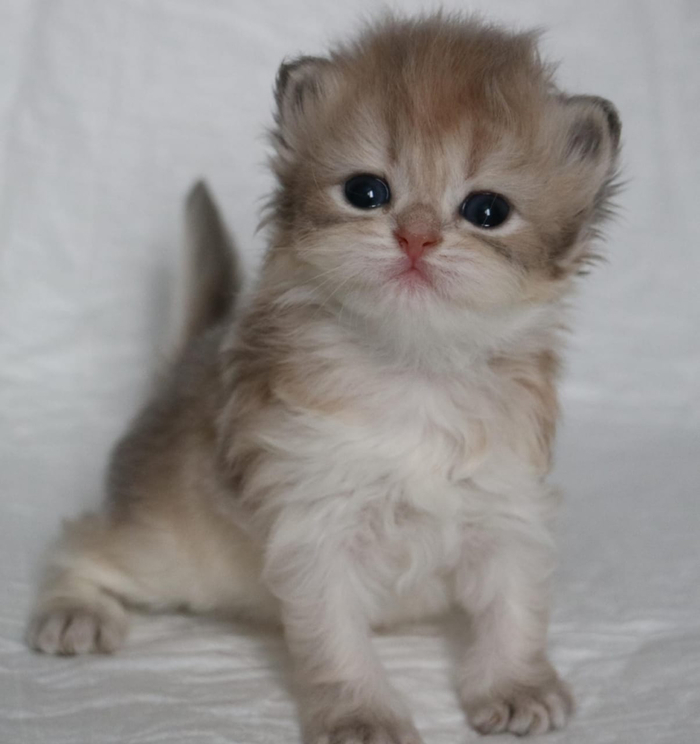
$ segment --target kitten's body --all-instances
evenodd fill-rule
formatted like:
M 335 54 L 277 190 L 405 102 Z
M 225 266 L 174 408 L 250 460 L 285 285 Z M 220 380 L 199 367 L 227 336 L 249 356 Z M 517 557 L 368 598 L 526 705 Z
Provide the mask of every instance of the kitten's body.
M 66 653 L 115 647 L 126 630 L 123 602 L 151 607 L 187 606 L 199 611 L 227 608 L 245 614 L 282 620 L 302 686 L 302 714 L 309 742 L 407 744 L 420 741 L 406 709 L 386 679 L 368 641 L 367 627 L 436 615 L 455 605 L 471 613 L 474 640 L 461 667 L 460 693 L 473 725 L 483 731 L 539 732 L 563 725 L 572 703 L 546 658 L 547 584 L 552 562 L 550 524 L 555 498 L 545 482 L 556 415 L 555 383 L 563 302 L 606 200 L 619 133 L 615 114 L 595 99 L 563 100 L 534 54 L 532 37 L 507 35 L 477 25 L 438 18 L 416 23 L 392 23 L 329 60 L 304 59 L 281 70 L 275 169 L 282 185 L 272 208 L 273 242 L 256 293 L 236 315 L 220 301 L 227 293 L 210 282 L 200 289 L 219 303 L 195 302 L 190 344 L 167 383 L 118 448 L 113 461 L 109 513 L 73 524 L 56 554 L 30 630 L 30 641 L 41 650 Z M 472 189 L 496 186 L 517 193 L 518 211 L 506 228 L 486 236 L 467 232 L 454 215 L 454 202 Z M 390 212 L 361 217 L 341 202 L 337 180 L 363 170 L 388 173 L 394 193 Z M 416 274 L 402 263 L 391 233 L 395 227 L 442 232 Z M 453 79 L 462 64 L 480 73 L 464 99 Z M 204 255 L 224 257 L 219 229 L 205 236 Z M 381 61 L 395 66 L 385 77 L 366 75 Z M 365 130 L 354 142 L 348 121 Z

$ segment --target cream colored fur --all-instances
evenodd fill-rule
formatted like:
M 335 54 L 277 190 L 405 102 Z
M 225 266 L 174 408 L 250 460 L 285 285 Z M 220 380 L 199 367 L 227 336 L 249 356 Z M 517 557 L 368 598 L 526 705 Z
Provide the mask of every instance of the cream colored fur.
M 305 740 L 313 744 L 419 744 L 407 705 L 392 688 L 371 646 L 369 628 L 434 616 L 456 606 L 469 618 L 472 640 L 460 662 L 459 694 L 472 725 L 482 732 L 538 733 L 563 726 L 572 709 L 571 696 L 546 658 L 548 584 L 554 561 L 551 523 L 558 499 L 546 481 L 557 412 L 555 385 L 565 300 L 607 207 L 619 138 L 619 122 L 610 103 L 595 98 L 569 98 L 555 88 L 529 34 L 514 35 L 467 20 L 437 16 L 411 21 L 388 20 L 327 59 L 305 58 L 281 67 L 273 165 L 280 184 L 270 208 L 271 246 L 258 284 L 241 308 L 221 307 L 222 288 L 215 282 L 217 307 L 198 297 L 187 350 L 114 453 L 106 509 L 71 524 L 53 552 L 27 636 L 33 647 L 52 654 L 115 650 L 127 631 L 124 605 L 232 612 L 282 623 L 295 665 Z M 397 226 L 421 227 L 440 229 L 440 243 L 424 258 L 430 284 L 409 284 L 397 278 L 405 262 L 392 235 Z M 513 215 L 503 227 L 486 232 L 463 221 L 457 209 L 467 194 L 480 189 L 504 193 L 514 202 Z M 343 198 L 342 182 L 357 172 L 380 173 L 392 186 L 392 205 L 369 213 L 356 210 Z M 206 206 L 212 231 L 197 238 L 208 249 L 206 287 L 230 268 L 220 223 L 202 193 L 192 201 Z

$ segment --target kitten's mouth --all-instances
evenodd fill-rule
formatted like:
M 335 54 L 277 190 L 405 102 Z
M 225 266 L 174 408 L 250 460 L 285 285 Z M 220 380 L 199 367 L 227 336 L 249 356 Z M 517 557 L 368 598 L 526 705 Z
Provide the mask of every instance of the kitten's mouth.
M 433 283 L 427 268 L 424 263 L 411 263 L 406 266 L 403 266 L 396 272 L 392 276 L 393 281 L 402 286 L 410 287 L 425 286 L 432 286 Z

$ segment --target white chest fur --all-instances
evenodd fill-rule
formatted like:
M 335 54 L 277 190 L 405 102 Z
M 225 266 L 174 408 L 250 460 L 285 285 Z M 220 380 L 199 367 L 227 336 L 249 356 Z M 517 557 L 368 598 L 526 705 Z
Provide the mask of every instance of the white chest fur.
M 504 522 L 536 520 L 542 488 L 537 475 L 511 444 L 512 414 L 494 389 L 461 381 L 449 385 L 410 375 L 390 382 L 364 379 L 363 404 L 346 417 L 330 417 L 300 410 L 291 412 L 281 427 L 266 438 L 282 456 L 279 462 L 285 481 L 296 484 L 281 494 L 279 506 L 285 541 L 317 543 L 316 553 L 325 560 L 343 562 L 345 578 L 351 581 L 373 620 L 379 623 L 441 611 L 451 599 L 451 575 L 467 548 L 479 549 Z

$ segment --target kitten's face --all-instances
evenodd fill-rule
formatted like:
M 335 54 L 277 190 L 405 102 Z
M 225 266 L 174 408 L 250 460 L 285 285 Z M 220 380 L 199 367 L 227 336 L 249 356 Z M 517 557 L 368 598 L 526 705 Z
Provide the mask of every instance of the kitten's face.
M 509 36 L 470 25 L 431 22 L 389 25 L 329 60 L 306 59 L 282 69 L 278 88 L 279 116 L 277 171 L 281 184 L 277 205 L 284 246 L 319 291 L 364 313 L 401 309 L 411 312 L 442 313 L 468 309 L 488 313 L 556 298 L 585 258 L 592 229 L 602 213 L 614 166 L 620 128 L 613 108 L 601 99 L 566 98 L 552 87 L 546 71 L 536 57 L 531 36 Z

